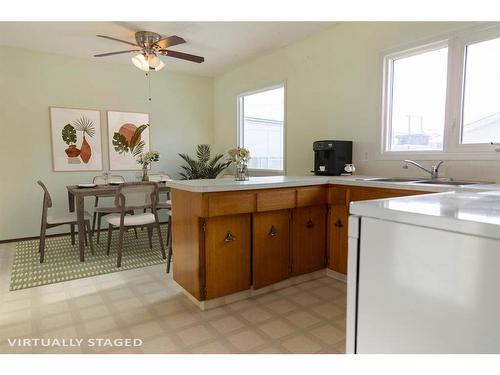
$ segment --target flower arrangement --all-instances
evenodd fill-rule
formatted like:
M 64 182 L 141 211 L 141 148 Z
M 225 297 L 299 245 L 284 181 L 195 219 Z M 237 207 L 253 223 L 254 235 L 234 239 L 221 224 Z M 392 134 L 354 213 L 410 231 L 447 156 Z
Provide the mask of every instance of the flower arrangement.
M 150 151 L 148 152 L 139 154 L 136 160 L 138 164 L 142 165 L 143 175 L 142 179 L 143 181 L 147 181 L 148 179 L 147 174 L 147 170 L 150 164 L 153 162 L 159 161 L 160 153 L 157 151 Z
M 247 149 L 242 147 L 238 147 L 228 151 L 231 161 L 235 162 L 237 164 L 247 164 L 251 157 L 250 156 L 250 151 Z
M 228 151 L 229 156 L 231 161 L 236 164 L 236 171 L 235 180 L 240 181 L 244 181 L 249 179 L 248 172 L 248 163 L 251 157 L 249 150 L 243 147 L 238 147 Z

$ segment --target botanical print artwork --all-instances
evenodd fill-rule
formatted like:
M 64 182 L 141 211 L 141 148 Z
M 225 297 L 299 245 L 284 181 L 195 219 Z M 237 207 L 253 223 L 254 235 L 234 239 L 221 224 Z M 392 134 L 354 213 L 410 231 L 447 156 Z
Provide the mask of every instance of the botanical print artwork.
M 141 166 L 137 163 L 136 159 L 141 153 L 150 151 L 149 114 L 145 113 L 122 112 L 108 111 L 108 138 L 109 148 L 110 170 L 140 170 Z
M 102 170 L 102 152 L 100 122 L 100 112 L 92 110 L 50 107 L 50 112 L 52 139 L 52 145 L 53 165 L 54 171 L 97 171 Z

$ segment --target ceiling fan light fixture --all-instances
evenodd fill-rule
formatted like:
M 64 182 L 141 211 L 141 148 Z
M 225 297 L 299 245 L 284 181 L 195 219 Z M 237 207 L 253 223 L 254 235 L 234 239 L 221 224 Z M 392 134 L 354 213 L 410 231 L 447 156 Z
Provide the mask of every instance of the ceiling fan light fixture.
M 148 60 L 143 54 L 139 54 L 131 58 L 132 61 L 135 66 L 141 70 L 147 72 L 149 72 L 150 68 Z
M 148 57 L 148 61 L 149 65 L 150 68 L 154 68 L 155 69 L 160 65 L 161 61 L 156 55 L 152 54 L 151 53 Z
M 154 68 L 155 71 L 159 71 L 160 70 L 164 67 L 165 67 L 165 63 L 159 59 L 159 63 L 156 68 Z M 151 68 L 153 68 L 152 66 Z

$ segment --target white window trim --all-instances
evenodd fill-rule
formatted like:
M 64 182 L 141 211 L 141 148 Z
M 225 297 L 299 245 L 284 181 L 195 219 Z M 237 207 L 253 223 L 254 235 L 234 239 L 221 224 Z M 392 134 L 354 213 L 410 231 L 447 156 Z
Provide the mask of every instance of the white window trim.
M 500 156 L 500 146 L 487 144 L 461 144 L 462 115 L 464 76 L 465 48 L 469 44 L 500 37 L 500 26 L 488 23 L 447 34 L 442 34 L 433 38 L 413 43 L 396 49 L 386 50 L 381 56 L 382 71 L 381 94 L 381 121 L 376 160 L 401 160 L 407 158 L 423 160 L 498 160 Z M 448 61 L 443 150 L 439 151 L 434 150 L 424 151 L 387 151 L 390 128 L 391 103 L 392 87 L 392 62 L 397 58 L 407 57 L 448 46 Z
M 283 169 L 267 169 L 249 168 L 249 172 L 253 172 L 259 175 L 286 175 L 287 166 L 286 165 L 286 152 L 287 128 L 286 124 L 287 120 L 287 88 L 286 81 L 284 80 L 256 89 L 254 89 L 237 94 L 237 136 L 236 143 L 239 147 L 243 147 L 244 142 L 242 129 L 243 121 L 243 97 L 246 96 L 263 92 L 279 88 L 283 88 L 284 92 L 283 125 Z

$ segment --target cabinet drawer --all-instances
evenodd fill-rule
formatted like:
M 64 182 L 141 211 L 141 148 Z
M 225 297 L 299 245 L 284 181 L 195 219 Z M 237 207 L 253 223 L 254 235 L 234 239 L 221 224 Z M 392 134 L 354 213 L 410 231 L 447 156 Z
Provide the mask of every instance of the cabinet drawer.
M 332 205 L 347 205 L 348 203 L 348 192 L 347 188 L 343 187 L 335 186 L 334 187 L 330 187 L 329 192 L 329 203 Z
M 326 204 L 327 202 L 327 188 L 322 186 L 314 186 L 316 187 L 301 188 L 297 189 L 297 207 L 303 207 L 319 205 Z
M 357 188 L 351 188 L 350 191 L 349 201 L 359 201 L 366 200 L 379 199 L 390 198 L 400 196 L 398 193 L 390 189 L 363 188 Z
M 294 208 L 296 201 L 296 193 L 295 189 L 274 189 L 270 191 L 257 192 L 257 211 L 267 211 Z
M 239 193 L 226 193 L 214 195 L 210 195 L 208 198 L 208 216 L 216 216 L 233 214 L 248 213 L 253 212 L 255 207 L 255 193 Z

